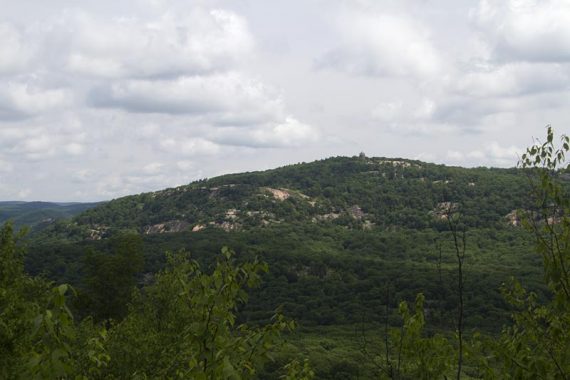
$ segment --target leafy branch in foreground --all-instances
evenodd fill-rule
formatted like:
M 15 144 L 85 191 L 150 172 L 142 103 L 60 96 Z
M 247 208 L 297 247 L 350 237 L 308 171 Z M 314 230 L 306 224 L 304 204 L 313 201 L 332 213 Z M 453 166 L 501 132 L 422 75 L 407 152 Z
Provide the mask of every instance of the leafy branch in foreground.
M 553 129 L 548 126 L 546 143 L 538 142 L 527 150 L 520 163 L 521 168 L 529 170 L 536 205 L 524 213 L 523 224 L 536 239 L 536 251 L 542 256 L 545 282 L 550 291 L 550 298 L 541 302 L 537 294 L 528 291 L 515 279 L 502 287 L 503 298 L 514 308 L 512 315 L 513 324 L 505 327 L 498 337 L 483 336 L 477 333 L 468 341 L 463 342 L 461 321 L 462 315 L 460 298 L 459 347 L 455 347 L 448 338 L 438 335 L 425 337 L 424 328 L 423 294 L 418 295 L 414 314 L 410 313 L 406 302 L 400 303 L 400 313 L 403 321 L 400 329 L 390 329 L 390 341 L 398 355 L 391 358 L 388 342 L 385 357 L 374 356 L 381 378 L 401 379 L 408 378 L 449 378 L 454 367 L 452 362 L 455 350 L 460 351 L 456 378 L 461 378 L 463 365 L 465 364 L 465 374 L 473 378 L 496 379 L 570 379 L 570 277 L 570 202 L 568 176 L 570 165 L 566 163 L 566 156 L 570 150 L 570 137 L 563 135 L 560 139 L 560 146 L 555 146 Z M 453 235 L 460 273 L 459 288 L 461 298 L 462 282 L 461 270 L 465 251 L 465 236 L 458 241 L 458 233 L 448 212 L 448 219 Z
M 23 253 L 9 223 L 0 230 L 0 378 L 38 378 L 112 379 L 117 378 L 239 379 L 254 378 L 279 343 L 281 332 L 294 329 L 294 323 L 277 313 L 270 324 L 254 327 L 236 323 L 236 314 L 239 307 L 247 301 L 246 289 L 259 285 L 261 274 L 267 271 L 267 264 L 257 261 L 238 264 L 233 259 L 233 252 L 225 247 L 212 273 L 203 272 L 197 262 L 189 259 L 185 253 L 168 255 L 168 266 L 156 276 L 152 284 L 135 291 L 128 313 L 122 321 L 96 325 L 90 317 L 77 324 L 66 304 L 68 294 L 75 292 L 67 285 L 54 286 L 40 279 L 30 277 L 23 272 Z M 308 364 L 291 363 L 285 370 L 289 378 L 310 379 L 313 374 Z
M 520 166 L 534 170 L 532 179 L 536 202 L 535 208 L 525 213 L 524 226 L 535 235 L 537 251 L 542 256 L 545 282 L 551 292 L 551 298 L 545 303 L 539 302 L 536 294 L 525 290 L 520 283 L 514 280 L 503 289 L 506 300 L 518 310 L 513 314 L 514 326 L 505 329 L 495 351 L 502 367 L 499 373 L 503 378 L 532 379 L 550 378 L 561 379 L 570 379 L 570 289 L 570 198 L 568 194 L 568 185 L 563 176 L 570 166 L 564 161 L 570 149 L 568 136 L 562 135 L 560 139 L 560 146 L 556 146 L 553 129 L 549 126 L 547 130 L 547 137 L 544 143 L 537 141 L 521 158 Z
M 109 331 L 108 349 L 112 359 L 108 371 L 118 377 L 141 376 L 155 378 L 249 378 L 256 374 L 257 369 L 268 359 L 271 349 L 278 343 L 281 331 L 294 329 L 294 323 L 286 320 L 279 314 L 275 315 L 271 324 L 256 328 L 236 324 L 236 312 L 238 307 L 247 301 L 247 294 L 244 289 L 259 284 L 261 273 L 267 271 L 267 265 L 258 261 L 242 264 L 235 264 L 232 259 L 233 253 L 225 247 L 212 275 L 202 272 L 197 262 L 186 258 L 183 253 L 168 256 L 167 268 L 157 275 L 154 283 L 136 294 L 128 316 Z

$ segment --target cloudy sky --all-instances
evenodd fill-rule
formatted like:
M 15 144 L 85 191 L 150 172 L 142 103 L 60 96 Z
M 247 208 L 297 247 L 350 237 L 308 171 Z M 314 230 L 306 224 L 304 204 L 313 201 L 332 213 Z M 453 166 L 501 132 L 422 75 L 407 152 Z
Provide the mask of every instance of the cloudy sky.
M 239 0 L 227 1 L 149 0 L 115 1 L 25 0 L 0 2 L 0 200 L 94 201 L 165 188 L 224 173 L 264 169 L 337 155 L 355 155 L 362 151 L 371 156 L 403 157 L 464 166 L 515 166 L 518 153 L 543 134 L 547 123 L 560 132 L 570 132 L 570 0 L 437 0 Z

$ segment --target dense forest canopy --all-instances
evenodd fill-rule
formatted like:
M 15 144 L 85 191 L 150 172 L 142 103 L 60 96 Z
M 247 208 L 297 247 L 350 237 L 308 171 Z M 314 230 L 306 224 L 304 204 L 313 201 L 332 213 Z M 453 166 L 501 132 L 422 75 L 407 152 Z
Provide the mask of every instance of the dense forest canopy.
M 559 149 L 550 129 L 545 143 L 530 147 L 517 169 L 458 168 L 401 159 L 340 157 L 261 172 L 228 175 L 158 192 L 120 198 L 89 209 L 68 220 L 56 221 L 32 230 L 31 235 L 14 234 L 10 223 L 2 229 L 1 335 L 3 376 L 106 378 L 274 378 L 282 375 L 288 378 L 436 378 L 446 376 L 485 378 L 534 378 L 543 372 L 560 379 L 568 375 L 568 260 L 570 229 L 568 218 L 568 169 L 563 164 L 569 141 L 564 135 Z

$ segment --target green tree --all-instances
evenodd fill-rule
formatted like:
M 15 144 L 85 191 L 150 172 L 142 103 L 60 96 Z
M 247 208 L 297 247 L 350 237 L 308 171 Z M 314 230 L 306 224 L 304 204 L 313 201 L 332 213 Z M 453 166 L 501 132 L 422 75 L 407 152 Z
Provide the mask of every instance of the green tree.
M 569 148 L 570 138 L 562 134 L 559 145 L 555 143 L 554 132 L 549 125 L 545 143 L 538 142 L 527 150 L 519 164 L 530 171 L 536 203 L 532 209 L 525 212 L 524 226 L 535 235 L 537 251 L 542 256 L 545 281 L 552 294 L 548 302 L 540 302 L 536 294 L 525 290 L 521 284 L 514 280 L 509 285 L 504 287 L 504 294 L 507 301 L 516 308 L 513 317 L 514 324 L 504 330 L 500 340 L 493 346 L 499 368 L 493 373 L 499 378 L 526 379 L 570 379 L 570 198 L 568 194 L 568 184 L 564 177 L 570 167 L 565 160 Z
M 413 313 L 406 302 L 401 302 L 399 306 L 399 313 L 402 320 L 401 328 L 391 328 L 387 337 L 386 335 L 385 350 L 381 355 L 372 356 L 380 379 L 431 379 L 444 378 L 451 375 L 453 369 L 454 353 L 454 347 L 447 338 L 439 334 L 427 336 L 424 330 L 425 324 L 424 305 L 425 297 L 421 293 L 417 295 Z
M 516 309 L 512 314 L 512 325 L 506 326 L 498 337 L 481 337 L 478 333 L 468 342 L 459 341 L 459 368 L 456 375 L 461 378 L 462 353 L 464 349 L 466 363 L 470 368 L 469 375 L 476 378 L 497 379 L 570 379 L 570 281 L 570 198 L 567 178 L 570 166 L 566 161 L 566 156 L 570 150 L 570 137 L 561 136 L 559 147 L 555 142 L 553 129 L 548 126 L 546 142 L 531 146 L 522 157 L 520 164 L 529 174 L 536 203 L 524 211 L 524 225 L 536 239 L 536 251 L 542 256 L 545 282 L 550 291 L 550 298 L 541 301 L 536 293 L 527 291 L 515 278 L 502 288 L 504 299 Z M 384 357 L 376 357 L 381 376 L 392 379 L 413 378 L 447 378 L 453 367 L 452 360 L 456 348 L 443 336 L 424 337 L 423 294 L 418 294 L 415 313 L 411 315 L 405 302 L 400 304 L 400 311 L 403 321 L 400 331 L 392 328 Z M 456 232 L 452 228 L 458 258 L 462 259 L 465 243 L 458 245 Z
M 24 365 L 22 358 L 31 348 L 32 343 L 29 331 L 33 326 L 31 322 L 39 308 L 36 300 L 43 298 L 43 294 L 46 289 L 46 284 L 28 277 L 24 274 L 23 261 L 24 250 L 18 245 L 18 241 L 23 235 L 22 233 L 14 235 L 12 224 L 8 221 L 0 231 L 0 378 L 10 378 L 9 374 L 17 367 L 21 371 Z
M 85 273 L 85 288 L 79 303 L 80 308 L 87 309 L 87 314 L 92 316 L 98 321 L 110 319 L 120 319 L 126 316 L 128 303 L 130 302 L 132 293 L 137 283 L 138 276 L 142 270 L 144 263 L 142 253 L 142 240 L 140 236 L 132 234 L 123 234 L 111 239 L 111 254 L 107 254 L 91 251 L 86 255 L 84 267 Z
M 40 278 L 28 276 L 24 271 L 23 260 L 25 250 L 19 242 L 26 232 L 14 233 L 11 223 L 6 223 L 0 230 L 0 379 L 38 379 L 76 377 L 83 373 L 87 374 L 95 373 L 105 358 L 98 335 L 105 333 L 88 321 L 77 326 L 66 304 L 66 296 L 71 288 L 66 285 L 55 286 Z
M 112 359 L 107 373 L 119 378 L 141 377 L 146 378 L 238 379 L 254 377 L 259 367 L 269 358 L 269 352 L 279 340 L 280 332 L 293 329 L 293 323 L 287 321 L 280 315 L 276 315 L 272 324 L 259 327 L 251 327 L 244 324 L 236 325 L 236 314 L 238 307 L 248 301 L 245 289 L 259 284 L 261 273 L 267 271 L 267 265 L 258 261 L 242 264 L 234 264 L 232 252 L 225 248 L 212 274 L 204 273 L 196 261 L 190 260 L 182 253 L 168 256 L 168 266 L 157 275 L 153 284 L 138 292 L 127 317 L 109 331 L 108 349 Z
M 169 255 L 167 268 L 158 274 L 153 283 L 136 292 L 128 313 L 123 320 L 96 325 L 90 317 L 78 323 L 67 306 L 67 296 L 75 291 L 67 285 L 54 286 L 43 280 L 26 275 L 23 269 L 23 250 L 17 242 L 22 235 L 14 235 L 11 224 L 5 224 L 0 231 L 0 378 L 13 379 L 44 379 L 59 378 L 92 379 L 125 378 L 242 379 L 255 377 L 261 367 L 270 357 L 270 352 L 279 344 L 281 331 L 293 329 L 294 323 L 277 314 L 271 324 L 253 327 L 236 323 L 237 309 L 247 301 L 246 289 L 260 284 L 260 274 L 267 271 L 267 264 L 256 261 L 236 265 L 231 251 L 225 248 L 213 272 L 209 274 L 202 271 L 197 263 L 183 254 Z M 117 255 L 128 264 L 135 255 L 136 240 L 125 239 L 116 243 Z M 287 368 L 289 375 L 309 380 L 312 374 L 307 364 L 301 368 L 294 363 Z

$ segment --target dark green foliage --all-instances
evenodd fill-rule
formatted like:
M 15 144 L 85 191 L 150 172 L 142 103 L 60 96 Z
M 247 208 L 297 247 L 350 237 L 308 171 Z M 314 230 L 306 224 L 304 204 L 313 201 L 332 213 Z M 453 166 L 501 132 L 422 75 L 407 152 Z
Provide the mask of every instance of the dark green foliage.
M 247 228 L 279 223 L 311 223 L 344 225 L 353 228 L 388 228 L 403 227 L 417 229 L 430 228 L 447 229 L 447 224 L 438 217 L 438 206 L 443 202 L 453 202 L 461 205 L 464 223 L 471 227 L 486 227 L 504 224 L 507 214 L 529 203 L 529 183 L 519 169 L 458 168 L 400 159 L 337 157 L 311 163 L 292 165 L 268 171 L 227 175 L 171 189 L 120 198 L 84 212 L 67 225 L 69 238 L 80 239 L 96 236 L 108 236 L 119 230 L 129 229 L 140 232 L 152 231 L 151 226 L 178 222 L 177 231 L 191 228 L 197 225 L 220 227 L 226 221 L 236 228 Z M 271 190 L 287 191 L 289 196 L 281 200 L 272 195 Z M 53 227 L 43 238 L 66 234 Z
M 207 265 L 224 243 L 235 248 L 239 255 L 261 255 L 273 268 L 262 287 L 240 315 L 245 320 L 266 320 L 277 306 L 282 306 L 286 313 L 302 323 L 326 325 L 354 323 L 364 319 L 374 321 L 384 307 L 376 289 L 393 280 L 397 297 L 411 301 L 418 292 L 424 292 L 431 308 L 435 299 L 437 311 L 429 316 L 433 323 L 446 325 L 453 316 L 456 296 L 452 288 L 455 278 L 452 246 L 445 243 L 441 271 L 444 281 L 440 283 L 433 240 L 450 241 L 448 222 L 440 216 L 443 202 L 460 205 L 462 221 L 469 227 L 469 249 L 473 254 L 465 268 L 468 293 L 466 300 L 467 326 L 478 326 L 488 330 L 498 330 L 509 314 L 497 287 L 512 274 L 513 268 L 528 281 L 531 288 L 541 294 L 539 262 L 532 254 L 531 241 L 520 229 L 509 225 L 506 215 L 529 204 L 531 186 L 520 169 L 464 169 L 400 159 L 338 157 L 311 163 L 293 165 L 269 171 L 229 175 L 193 183 L 187 186 L 117 199 L 81 214 L 72 223 L 56 225 L 42 234 L 27 263 L 32 273 L 44 273 L 51 278 L 80 285 L 82 281 L 81 264 L 90 246 L 99 253 L 108 251 L 106 238 L 126 230 L 144 233 L 145 272 L 154 273 L 165 265 L 160 252 L 184 248 L 197 254 L 196 259 Z M 271 193 L 276 190 L 288 192 L 287 199 L 278 199 Z M 389 306 L 396 316 L 397 304 Z M 195 226 L 202 231 L 190 232 Z
M 536 204 L 526 212 L 523 222 L 536 239 L 536 249 L 543 259 L 544 279 L 550 293 L 546 298 L 539 299 L 535 292 L 529 292 L 517 281 L 512 279 L 509 285 L 503 285 L 503 297 L 514 309 L 512 315 L 512 324 L 505 326 L 498 337 L 482 337 L 476 333 L 470 341 L 462 342 L 460 326 L 457 332 L 459 338 L 454 345 L 452 339 L 437 335 L 427 338 L 422 337 L 423 321 L 423 294 L 418 296 L 415 315 L 410 315 L 404 302 L 400 305 L 403 322 L 401 330 L 392 330 L 392 336 L 386 336 L 386 351 L 378 367 L 382 370 L 380 374 L 392 379 L 409 378 L 446 378 L 451 374 L 452 364 L 451 360 L 453 350 L 459 354 L 457 379 L 461 378 L 461 364 L 465 364 L 465 373 L 476 378 L 499 379 L 567 379 L 570 375 L 570 273 L 570 197 L 559 176 L 570 168 L 565 162 L 565 157 L 569 150 L 570 137 L 561 136 L 561 147 L 557 148 L 554 142 L 554 133 L 549 126 L 547 133 L 547 142 L 530 147 L 522 157 L 522 166 L 534 168 L 529 179 L 533 185 Z M 412 349 L 406 351 L 406 342 L 409 338 Z M 394 351 L 398 352 L 396 361 L 392 360 Z M 461 353 L 464 348 L 467 354 L 463 358 Z M 395 350 L 389 350 L 391 344 Z M 559 166 L 566 166 L 560 171 Z
M 47 227 L 57 220 L 68 219 L 88 209 L 99 205 L 102 203 L 61 203 L 39 202 L 21 202 L 14 201 L 10 202 L 0 202 L 0 225 L 11 219 L 16 229 L 23 226 L 28 226 L 35 230 L 40 230 Z
M 91 315 L 97 321 L 109 319 L 120 319 L 127 313 L 127 305 L 130 301 L 132 292 L 136 284 L 140 273 L 143 269 L 144 263 L 142 252 L 142 239 L 137 235 L 123 235 L 111 238 L 110 243 L 111 254 L 99 253 L 92 250 L 88 251 L 84 259 L 84 283 L 78 303 L 87 315 Z
M 234 248 L 237 267 L 260 257 L 272 267 L 259 288 L 252 291 L 246 305 L 240 295 L 218 310 L 230 310 L 230 324 L 270 324 L 276 307 L 305 327 L 259 374 L 263 378 L 277 378 L 280 369 L 290 361 L 289 374 L 312 375 L 301 363 L 306 356 L 314 366 L 315 377 L 324 379 L 385 377 L 392 378 L 437 378 L 461 376 L 479 378 L 536 378 L 541 373 L 553 374 L 568 361 L 568 319 L 564 297 L 568 240 L 567 173 L 548 166 L 548 159 L 558 155 L 548 144 L 528 152 L 534 164 L 537 155 L 548 169 L 464 169 L 427 164 L 416 161 L 341 157 L 262 172 L 228 175 L 158 192 L 121 198 L 83 213 L 70 222 L 56 223 L 36 239 L 26 265 L 32 273 L 42 273 L 55 280 L 73 282 L 81 297 L 89 294 L 101 307 L 78 302 L 76 309 L 97 319 L 116 318 L 109 332 L 103 333 L 87 323 L 79 335 L 94 337 L 95 357 L 62 356 L 62 360 L 101 376 L 140 376 L 161 377 L 193 374 L 195 369 L 207 370 L 213 361 L 212 375 L 232 370 L 216 358 L 216 349 L 241 346 L 232 334 L 222 334 L 232 342 L 211 348 L 213 328 L 228 332 L 229 324 L 192 323 L 198 314 L 209 315 L 199 297 L 189 290 L 200 286 L 202 276 L 209 278 L 201 289 L 215 299 L 215 280 L 204 273 L 214 273 L 221 267 L 216 255 L 225 244 Z M 447 208 L 460 217 L 467 230 L 464 269 L 464 369 L 457 372 L 458 344 L 454 334 L 458 304 L 456 263 L 452 234 L 443 212 Z M 143 252 L 144 264 L 132 255 L 122 263 L 114 242 L 125 231 L 142 234 L 142 245 L 132 252 Z M 354 334 L 346 333 L 361 325 L 368 326 L 376 348 L 372 356 L 363 353 Z M 162 251 L 193 251 L 195 260 L 176 267 L 165 262 Z M 234 370 L 249 377 L 249 362 L 228 354 Z M 141 267 L 147 281 L 140 283 L 129 314 L 126 306 Z M 513 284 L 502 295 L 498 289 L 514 274 L 528 290 Z M 526 212 L 533 235 L 517 225 Z M 174 352 L 185 352 L 199 360 L 180 362 Z M 124 263 L 133 261 L 136 271 L 119 273 Z M 543 191 L 539 205 L 532 202 L 536 189 Z M 60 310 L 57 319 L 65 325 L 66 313 Z M 63 333 L 62 341 L 81 341 Z M 172 283 L 183 270 L 185 280 Z M 413 312 L 406 305 L 417 299 Z M 160 347 L 158 354 L 144 347 Z M 171 361 L 182 372 L 172 372 Z M 542 263 L 546 270 L 546 284 L 543 280 Z M 534 236 L 539 237 L 537 257 Z M 528 180 L 538 173 L 539 182 Z M 561 247 L 551 244 L 555 236 Z M 110 286 L 124 291 L 110 292 Z M 179 331 L 185 341 L 177 341 Z
M 7 223 L 0 231 L 0 378 L 8 378 L 11 368 L 23 369 L 24 365 L 22 358 L 31 348 L 31 342 L 28 331 L 32 328 L 31 320 L 37 311 L 36 297 L 43 296 L 44 285 L 38 281 L 34 281 L 24 275 L 22 258 L 23 254 L 22 248 L 17 246 L 17 241 L 20 236 L 13 236 L 12 224 Z
M 0 231 L 0 377 L 8 379 L 50 379 L 63 378 L 86 379 L 161 378 L 198 379 L 242 379 L 253 378 L 269 358 L 269 354 L 279 342 L 281 331 L 293 329 L 294 324 L 277 313 L 272 323 L 257 327 L 236 323 L 237 307 L 247 301 L 246 289 L 258 285 L 261 272 L 267 271 L 267 265 L 258 261 L 235 265 L 232 252 L 225 248 L 212 273 L 202 272 L 198 263 L 181 254 L 169 256 L 167 267 L 157 275 L 152 283 L 137 292 L 127 315 L 119 322 L 96 326 L 90 317 L 78 323 L 67 306 L 67 297 L 74 291 L 67 285 L 53 286 L 39 279 L 30 277 L 23 272 L 23 252 L 17 243 L 19 236 L 14 236 L 11 225 L 7 223 Z M 116 251 L 116 265 L 120 260 L 135 259 L 140 246 L 138 237 L 124 236 L 111 244 Z M 288 378 L 310 379 L 312 374 L 309 368 L 294 362 L 284 369 Z M 121 286 L 126 286 L 130 279 L 117 282 Z
M 545 143 L 536 142 L 522 157 L 521 166 L 535 169 L 535 176 L 531 177 L 536 201 L 535 205 L 525 216 L 525 226 L 536 237 L 536 248 L 543 260 L 544 280 L 551 293 L 547 301 L 540 300 L 534 292 L 529 292 L 518 282 L 513 280 L 503 291 L 508 302 L 517 309 L 513 314 L 514 325 L 505 328 L 500 339 L 494 347 L 499 368 L 497 372 L 501 378 L 524 379 L 551 378 L 556 379 L 566 379 L 570 377 L 570 299 L 570 195 L 564 183 L 564 175 L 570 168 L 564 157 L 570 152 L 570 137 L 562 135 L 559 146 L 555 143 L 553 129 L 549 126 Z M 492 362 L 489 371 L 496 370 Z
M 395 288 L 394 299 L 413 301 L 417 292 L 424 292 L 429 306 L 435 310 L 428 318 L 431 323 L 446 325 L 453 319 L 456 303 L 454 262 L 450 237 L 447 233 L 439 234 L 433 230 L 367 231 L 356 231 L 334 226 L 302 225 L 281 225 L 268 228 L 259 228 L 228 233 L 217 229 L 206 230 L 195 233 L 160 234 L 144 236 L 145 273 L 154 273 L 164 267 L 164 257 L 160 252 L 183 249 L 195 253 L 194 257 L 206 267 L 214 264 L 213 259 L 225 243 L 236 249 L 238 260 L 248 260 L 260 255 L 270 265 L 271 271 L 265 275 L 260 288 L 253 290 L 251 300 L 240 313 L 240 319 L 252 321 L 267 320 L 278 306 L 282 306 L 284 313 L 301 323 L 333 325 L 377 321 L 384 312 L 384 287 L 389 280 Z M 541 282 L 540 259 L 531 252 L 532 241 L 522 229 L 506 228 L 502 230 L 475 230 L 468 233 L 468 249 L 474 253 L 466 263 L 466 306 L 467 326 L 497 331 L 508 318 L 508 309 L 498 289 L 513 273 L 519 273 L 538 294 L 545 292 Z M 43 272 L 60 281 L 70 281 L 82 294 L 81 265 L 87 252 L 94 249 L 102 257 L 112 257 L 110 245 L 106 239 L 74 245 L 61 245 L 33 246 L 28 262 L 34 262 L 34 273 Z M 438 256 L 432 240 L 439 236 L 443 243 L 442 283 L 439 283 Z M 58 263 L 58 258 L 65 262 L 67 269 L 61 277 Z M 389 306 L 396 319 L 398 304 L 394 302 Z
M 7 379 L 31 379 L 62 378 L 74 372 L 72 361 L 88 363 L 87 352 L 75 352 L 74 345 L 77 341 L 77 332 L 82 330 L 76 328 L 71 314 L 65 303 L 65 297 L 68 290 L 68 285 L 53 286 L 44 280 L 27 276 L 23 271 L 23 250 L 19 242 L 22 234 L 14 235 L 11 224 L 7 223 L 0 229 L 0 259 L 0 377 Z
M 197 262 L 188 260 L 182 255 L 170 256 L 166 269 L 157 275 L 153 284 L 138 294 L 127 317 L 110 331 L 107 347 L 110 356 L 116 359 L 109 364 L 108 372 L 118 378 L 129 378 L 135 375 L 147 378 L 189 378 L 196 379 L 251 378 L 267 359 L 267 354 L 277 341 L 282 330 L 294 327 L 280 316 L 275 316 L 272 323 L 260 328 L 252 328 L 236 322 L 236 308 L 247 301 L 245 289 L 256 285 L 260 281 L 259 273 L 267 270 L 267 265 L 256 261 L 240 265 L 233 265 L 231 252 L 225 248 L 212 274 L 203 274 Z

